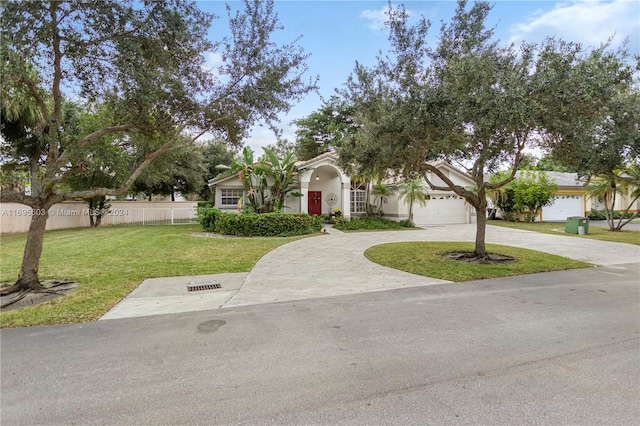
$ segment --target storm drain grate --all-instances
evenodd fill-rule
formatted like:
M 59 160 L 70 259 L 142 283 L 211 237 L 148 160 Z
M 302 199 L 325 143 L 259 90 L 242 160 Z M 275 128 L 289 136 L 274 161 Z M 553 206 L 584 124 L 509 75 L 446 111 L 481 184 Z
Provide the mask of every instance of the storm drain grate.
M 215 280 L 209 281 L 189 282 L 187 285 L 187 290 L 188 292 L 208 290 L 219 289 L 221 288 L 221 284 Z

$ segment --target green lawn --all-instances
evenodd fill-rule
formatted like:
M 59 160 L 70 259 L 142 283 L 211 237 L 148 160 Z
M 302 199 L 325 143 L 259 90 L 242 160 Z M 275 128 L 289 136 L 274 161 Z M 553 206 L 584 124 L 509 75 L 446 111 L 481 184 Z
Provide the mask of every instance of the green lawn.
M 109 227 L 94 229 L 78 229 L 46 231 L 40 267 L 40 279 L 60 279 L 76 281 L 81 284 L 73 293 L 39 305 L 0 313 L 0 327 L 6 327 L 92 321 L 100 317 L 147 278 L 223 273 L 228 272 L 248 272 L 257 261 L 269 251 L 283 244 L 304 237 L 242 238 L 208 238 L 192 236 L 192 233 L 201 231 L 200 225 L 177 225 L 173 226 L 153 226 Z M 27 234 L 1 235 L 0 254 L 0 282 L 7 283 L 17 278 Z
M 600 228 L 595 226 L 589 226 L 589 230 L 587 235 L 581 236 L 564 232 L 565 227 L 565 223 L 539 222 L 534 223 L 518 222 L 513 222 L 497 220 L 492 220 L 487 222 L 488 225 L 492 225 L 544 233 L 558 235 L 572 236 L 578 238 L 583 238 L 640 245 L 640 231 L 634 231 L 624 230 L 616 232 L 612 232 L 604 228 Z
M 390 243 L 371 247 L 365 252 L 365 256 L 370 260 L 379 264 L 415 274 L 457 282 L 553 271 L 590 267 L 590 264 L 532 250 L 499 245 L 487 244 L 487 252 L 506 255 L 516 258 L 517 262 L 511 264 L 497 265 L 483 265 L 466 263 L 448 258 L 442 255 L 449 252 L 464 251 L 473 251 L 474 244 L 465 242 L 408 242 L 406 243 Z

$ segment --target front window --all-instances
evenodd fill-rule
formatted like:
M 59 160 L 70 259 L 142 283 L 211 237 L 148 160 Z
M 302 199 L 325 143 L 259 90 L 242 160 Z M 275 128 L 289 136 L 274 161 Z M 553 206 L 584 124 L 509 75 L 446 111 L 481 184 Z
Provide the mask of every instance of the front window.
M 366 191 L 362 190 L 351 190 L 351 213 L 366 213 Z
M 221 206 L 237 206 L 238 202 L 243 196 L 243 189 L 221 189 Z

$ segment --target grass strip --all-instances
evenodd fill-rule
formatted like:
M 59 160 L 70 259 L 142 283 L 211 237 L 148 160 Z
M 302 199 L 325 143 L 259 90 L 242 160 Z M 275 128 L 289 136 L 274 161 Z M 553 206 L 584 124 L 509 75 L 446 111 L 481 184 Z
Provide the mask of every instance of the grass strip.
M 304 237 L 240 238 L 233 237 L 207 238 L 191 235 L 202 230 L 200 225 L 137 226 L 71 229 L 46 231 L 43 252 L 40 264 L 40 278 L 77 281 L 81 285 L 71 294 L 38 305 L 0 313 L 0 327 L 14 327 L 92 321 L 99 318 L 147 278 L 196 275 L 235 272 L 248 272 L 259 259 L 271 250 L 286 243 Z M 17 279 L 27 234 L 1 235 L 0 254 L 0 282 L 7 283 Z
M 640 231 L 632 231 L 624 229 L 620 231 L 612 232 L 607 229 L 589 225 L 588 234 L 581 236 L 564 232 L 565 227 L 565 223 L 547 222 L 537 222 L 533 223 L 521 222 L 514 222 L 497 220 L 487 221 L 487 225 L 491 225 L 556 235 L 560 235 L 604 241 L 625 243 L 629 244 L 640 245 Z

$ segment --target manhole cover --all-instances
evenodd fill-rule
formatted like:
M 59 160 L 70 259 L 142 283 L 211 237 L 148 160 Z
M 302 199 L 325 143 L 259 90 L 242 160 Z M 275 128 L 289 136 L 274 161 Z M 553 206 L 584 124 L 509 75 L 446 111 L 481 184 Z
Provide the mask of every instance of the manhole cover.
M 187 290 L 188 292 L 208 290 L 219 289 L 221 288 L 221 284 L 215 280 L 210 280 L 206 281 L 190 282 L 187 285 Z

